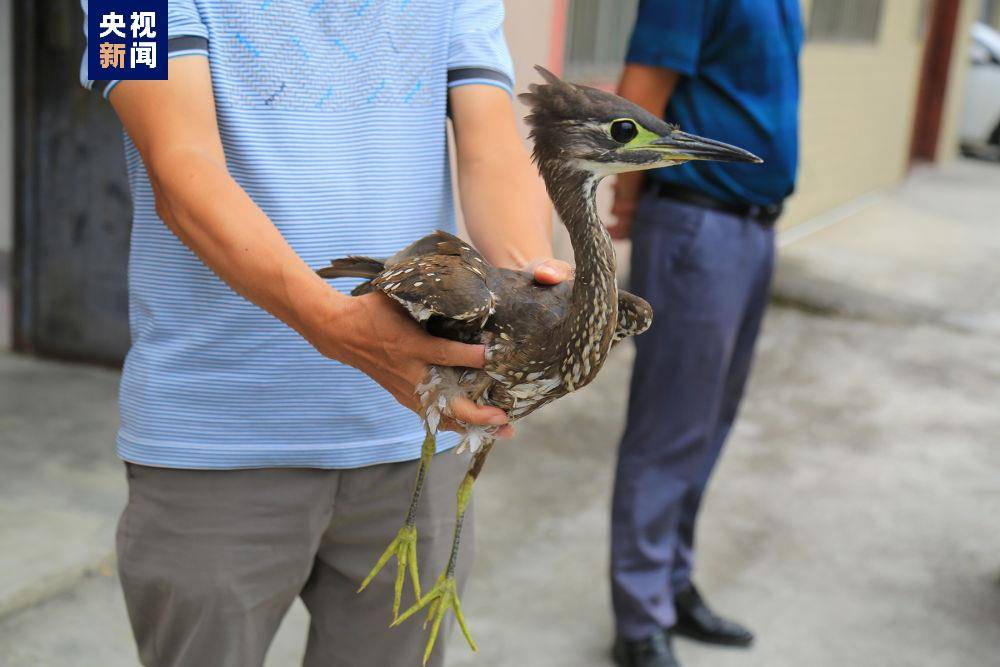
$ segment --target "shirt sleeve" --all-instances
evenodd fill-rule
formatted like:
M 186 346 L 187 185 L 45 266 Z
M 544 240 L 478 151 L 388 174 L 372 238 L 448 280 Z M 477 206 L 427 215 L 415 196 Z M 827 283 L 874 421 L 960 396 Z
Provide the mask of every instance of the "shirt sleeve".
M 688 77 L 697 73 L 705 26 L 706 2 L 686 0 L 640 0 L 637 16 L 626 57 L 626 62 L 668 68 Z
M 483 84 L 497 86 L 513 94 L 513 64 L 503 32 L 504 9 L 502 0 L 454 0 L 454 11 L 448 57 L 448 87 L 472 84 Z
M 170 0 L 167 4 L 167 44 L 168 58 L 189 55 L 201 55 L 208 56 L 208 30 L 201 18 L 194 0 Z M 85 49 L 80 70 L 80 79 L 83 86 L 99 92 L 106 98 L 114 86 L 118 84 L 119 80 L 93 80 L 88 77 L 87 53 Z M 88 40 L 88 0 L 81 0 L 84 16 L 83 31 Z

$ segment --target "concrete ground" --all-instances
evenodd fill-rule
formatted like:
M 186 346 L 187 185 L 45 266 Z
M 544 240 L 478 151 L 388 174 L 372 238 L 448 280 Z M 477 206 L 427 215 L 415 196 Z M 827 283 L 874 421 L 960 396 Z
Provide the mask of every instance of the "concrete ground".
M 870 197 L 841 217 L 831 216 L 785 236 L 774 306 L 767 320 L 743 413 L 708 495 L 700 528 L 698 581 L 716 607 L 750 623 L 760 639 L 751 651 L 711 649 L 678 640 L 678 653 L 687 667 L 981 666 L 1000 664 L 1000 402 L 1000 166 L 961 161 L 942 170 L 919 171 L 900 187 Z M 125 494 L 123 476 L 113 454 L 116 373 L 7 355 L 0 360 L 0 666 L 115 666 L 136 664 L 111 558 L 114 523 Z M 596 384 L 524 422 L 517 440 L 497 448 L 477 489 L 478 537 L 476 572 L 462 601 L 481 652 L 471 655 L 458 636 L 451 639 L 452 667 L 573 667 L 608 664 L 607 513 L 616 438 L 621 430 L 631 349 L 617 350 Z M 281 667 L 298 663 L 307 617 L 296 605 L 276 639 L 267 665 Z

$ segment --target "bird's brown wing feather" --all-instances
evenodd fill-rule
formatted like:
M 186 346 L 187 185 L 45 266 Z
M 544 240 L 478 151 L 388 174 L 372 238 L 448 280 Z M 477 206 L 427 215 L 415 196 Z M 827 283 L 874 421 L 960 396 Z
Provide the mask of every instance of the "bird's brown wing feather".
M 456 236 L 442 231 L 436 231 L 417 240 L 387 259 L 381 259 L 362 256 L 351 256 L 331 261 L 331 265 L 317 271 L 320 276 L 326 278 L 357 277 L 370 279 L 355 287 L 351 293 L 354 297 L 366 294 L 374 289 L 374 278 L 379 274 L 419 257 L 438 256 L 455 256 L 484 271 L 488 270 L 488 265 L 480 253 Z
M 458 256 L 477 265 L 485 265 L 485 259 L 470 245 L 454 235 L 438 230 L 419 239 L 385 261 L 387 266 L 392 267 L 411 258 L 432 255 L 449 255 Z
M 458 255 L 419 255 L 402 260 L 372 280 L 372 287 L 386 294 L 404 306 L 414 318 L 421 322 L 427 322 L 434 319 L 439 326 L 442 320 L 454 322 L 462 332 L 452 331 L 455 327 L 446 325 L 439 335 L 465 339 L 470 329 L 478 331 L 495 309 L 495 297 L 487 286 L 485 273 L 476 266 L 471 265 Z

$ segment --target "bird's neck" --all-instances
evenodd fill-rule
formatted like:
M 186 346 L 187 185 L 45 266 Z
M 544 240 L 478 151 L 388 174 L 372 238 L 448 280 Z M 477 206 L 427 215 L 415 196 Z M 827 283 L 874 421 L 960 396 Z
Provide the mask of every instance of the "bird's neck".
M 618 300 L 614 249 L 609 236 L 597 213 L 596 190 L 601 177 L 585 171 L 575 169 L 554 162 L 541 165 L 541 171 L 557 213 L 569 232 L 576 264 L 576 273 L 562 338 L 566 346 L 560 369 L 564 386 L 571 391 L 587 384 L 594 378 L 603 364 L 611 345 L 617 321 Z

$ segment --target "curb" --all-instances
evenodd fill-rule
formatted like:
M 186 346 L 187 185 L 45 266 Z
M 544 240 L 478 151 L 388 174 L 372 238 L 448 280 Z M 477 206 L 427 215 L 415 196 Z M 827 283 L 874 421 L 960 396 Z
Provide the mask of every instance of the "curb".
M 76 566 L 54 575 L 41 578 L 0 599 L 0 622 L 30 608 L 48 601 L 72 590 L 87 578 L 97 575 L 107 577 L 114 575 L 116 568 L 116 559 L 114 553 L 108 552 L 88 562 L 82 562 Z
M 844 318 L 893 325 L 913 326 L 932 325 L 963 333 L 979 335 L 1000 335 L 1000 318 L 978 313 L 959 312 L 934 308 L 866 290 L 826 278 L 810 271 L 800 262 L 790 259 L 780 259 L 777 265 L 772 285 L 771 301 L 774 305 L 791 308 L 819 316 Z

